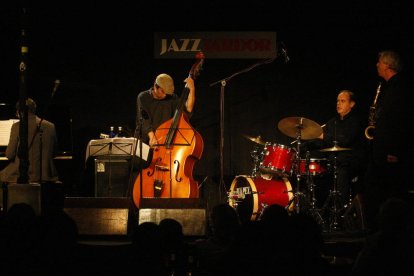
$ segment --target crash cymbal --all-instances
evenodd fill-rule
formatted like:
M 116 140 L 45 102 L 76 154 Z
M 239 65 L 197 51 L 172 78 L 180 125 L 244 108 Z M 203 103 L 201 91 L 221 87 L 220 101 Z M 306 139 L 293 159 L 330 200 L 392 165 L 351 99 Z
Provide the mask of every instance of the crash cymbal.
M 351 150 L 351 148 L 344 148 L 337 146 L 332 146 L 334 147 L 322 149 L 319 151 L 324 152 L 333 152 L 344 151 Z
M 242 136 L 250 140 L 251 141 L 261 145 L 265 145 L 266 142 L 262 140 L 260 135 L 256 137 L 252 137 L 244 134 L 242 134 Z
M 302 117 L 288 117 L 279 121 L 278 125 L 278 129 L 283 133 L 288 136 L 292 138 L 297 138 L 300 129 L 301 139 L 304 140 L 309 140 L 318 138 L 322 133 L 322 127 L 317 123 L 309 119 Z

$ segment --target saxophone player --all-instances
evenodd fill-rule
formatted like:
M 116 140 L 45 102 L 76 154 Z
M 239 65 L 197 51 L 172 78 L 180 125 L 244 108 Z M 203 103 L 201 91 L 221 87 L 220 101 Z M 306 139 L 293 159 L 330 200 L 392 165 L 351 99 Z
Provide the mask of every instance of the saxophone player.
M 378 76 L 383 79 L 380 96 L 376 104 L 375 132 L 370 149 L 370 156 L 365 177 L 365 205 L 367 225 L 370 230 L 375 231 L 377 227 L 376 217 L 380 207 L 383 202 L 390 197 L 407 197 L 410 189 L 413 190 L 414 181 L 409 173 L 408 161 L 413 152 L 413 144 L 407 140 L 413 138 L 413 123 L 411 122 L 413 118 L 413 84 L 409 75 L 402 72 L 403 67 L 402 60 L 399 54 L 394 51 L 387 50 L 379 52 L 376 66 Z

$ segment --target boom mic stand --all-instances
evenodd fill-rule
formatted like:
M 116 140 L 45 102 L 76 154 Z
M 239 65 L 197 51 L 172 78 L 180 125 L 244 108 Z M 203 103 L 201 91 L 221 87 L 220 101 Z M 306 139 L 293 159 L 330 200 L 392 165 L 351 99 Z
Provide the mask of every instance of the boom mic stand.
M 225 78 L 210 84 L 210 87 L 220 83 L 221 84 L 220 95 L 220 143 L 219 147 L 220 151 L 219 154 L 220 160 L 220 164 L 219 197 L 220 202 L 222 198 L 222 188 L 227 195 L 227 189 L 224 182 L 224 112 L 224 99 L 225 87 L 230 80 L 236 76 L 240 74 L 248 72 L 257 67 L 261 65 L 266 64 L 273 62 L 277 58 L 271 58 L 260 62 L 256 63 L 251 66 L 247 68 L 237 72 Z

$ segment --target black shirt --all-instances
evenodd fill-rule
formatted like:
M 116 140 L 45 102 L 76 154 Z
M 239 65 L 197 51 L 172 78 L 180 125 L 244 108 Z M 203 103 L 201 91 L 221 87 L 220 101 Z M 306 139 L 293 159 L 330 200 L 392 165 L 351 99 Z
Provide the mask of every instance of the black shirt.
M 352 148 L 348 151 L 341 151 L 337 152 L 337 162 L 341 164 L 349 164 L 352 162 L 357 162 L 353 165 L 359 165 L 364 161 L 365 153 L 364 145 L 365 147 L 364 134 L 364 126 L 358 114 L 353 109 L 341 120 L 339 114 L 329 120 L 323 130 L 324 132 L 323 147 L 329 148 L 334 146 L 334 141 L 336 141 L 338 146 L 344 148 Z
M 140 92 L 137 97 L 137 104 L 136 129 L 139 135 L 140 125 L 140 120 L 142 117 L 142 140 L 147 143 L 149 142 L 148 133 L 151 131 L 156 131 L 159 126 L 173 117 L 176 110 L 179 104 L 180 98 L 176 94 L 168 95 L 163 99 L 155 99 L 152 94 L 152 87 L 151 89 Z
M 376 119 L 373 143 L 373 153 L 374 161 L 378 164 L 385 162 L 388 154 L 396 156 L 402 161 L 407 161 L 409 157 L 413 154 L 413 146 L 411 142 L 413 135 L 413 93 L 414 95 L 413 85 L 409 82 L 407 78 L 400 73 L 398 73 L 391 78 L 383 85 L 377 107 Z

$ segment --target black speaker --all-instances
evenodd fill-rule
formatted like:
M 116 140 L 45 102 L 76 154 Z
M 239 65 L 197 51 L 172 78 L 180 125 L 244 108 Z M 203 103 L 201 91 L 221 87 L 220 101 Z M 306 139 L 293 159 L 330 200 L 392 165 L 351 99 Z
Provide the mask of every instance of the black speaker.
M 42 204 L 41 199 L 41 185 L 36 183 L 34 184 L 3 184 L 3 207 L 4 211 L 6 211 L 15 204 L 20 203 L 25 203 L 31 206 L 34 210 L 37 215 L 41 215 L 41 208 Z
M 139 224 L 146 222 L 153 222 L 157 224 L 165 218 L 169 218 L 177 220 L 182 226 L 184 236 L 205 236 L 207 231 L 207 217 L 205 205 L 202 200 L 193 198 L 152 198 L 154 199 L 142 198 L 139 211 Z
M 35 183 L 24 184 L 4 183 L 2 189 L 2 198 L 3 203 L 2 206 L 4 211 L 7 211 L 13 204 L 20 203 L 25 203 L 31 206 L 37 215 L 46 214 L 62 210 L 64 198 L 64 192 L 63 183 L 59 181 L 54 182 L 45 182 L 41 184 Z
M 78 227 L 78 231 L 80 235 L 89 236 L 125 236 L 129 235 L 133 225 L 136 225 L 137 221 L 131 215 L 132 201 L 128 198 L 124 198 L 118 197 L 114 198 L 74 197 L 66 197 L 64 204 L 64 211 L 73 219 L 74 219 Z
M 130 170 L 130 156 L 100 156 L 95 158 L 95 197 L 123 197 L 127 196 L 127 192 L 129 180 Z

